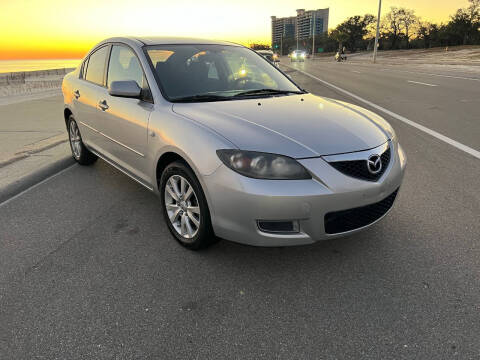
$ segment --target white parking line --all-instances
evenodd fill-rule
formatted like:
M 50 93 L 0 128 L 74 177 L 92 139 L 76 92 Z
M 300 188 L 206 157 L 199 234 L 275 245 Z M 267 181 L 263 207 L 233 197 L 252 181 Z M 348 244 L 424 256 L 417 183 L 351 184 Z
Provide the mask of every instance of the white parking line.
M 480 160 L 480 152 L 446 136 L 408 119 L 391 111 L 362 98 L 361 97 L 339 87 L 319 78 L 305 71 L 299 70 L 292 66 L 286 65 L 286 66 L 296 70 L 301 73 L 326 85 L 355 99 L 364 103 L 392 117 L 428 134 L 470 155 Z
M 434 87 L 438 86 L 439 85 L 433 84 L 431 84 L 420 82 L 415 81 L 407 80 L 408 83 L 418 84 L 427 86 Z

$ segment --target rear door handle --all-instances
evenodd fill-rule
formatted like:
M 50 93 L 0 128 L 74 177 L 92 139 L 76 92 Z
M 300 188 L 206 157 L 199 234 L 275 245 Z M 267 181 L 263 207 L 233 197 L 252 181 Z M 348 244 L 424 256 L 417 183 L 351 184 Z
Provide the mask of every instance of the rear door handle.
M 98 105 L 101 110 L 104 111 L 108 109 L 109 107 L 106 101 L 107 100 L 102 100 L 104 101 L 100 101 Z
M 80 93 L 79 90 L 75 90 L 74 93 L 73 92 L 75 98 L 78 99 L 80 97 Z

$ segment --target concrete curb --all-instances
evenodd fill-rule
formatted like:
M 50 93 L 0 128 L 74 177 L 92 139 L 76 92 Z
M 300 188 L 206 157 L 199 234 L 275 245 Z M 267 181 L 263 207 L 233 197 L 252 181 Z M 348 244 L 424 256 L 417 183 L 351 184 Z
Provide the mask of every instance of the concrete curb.
M 33 173 L 24 177 L 19 179 L 3 188 L 0 188 L 0 205 L 4 202 L 18 194 L 32 186 L 42 181 L 60 171 L 75 163 L 73 158 L 70 154 L 46 166 L 39 169 Z
M 0 168 L 27 157 L 30 155 L 38 153 L 46 150 L 68 141 L 68 136 L 62 133 L 43 140 L 37 142 L 37 143 L 26 146 L 23 149 L 11 154 L 7 154 L 0 158 Z

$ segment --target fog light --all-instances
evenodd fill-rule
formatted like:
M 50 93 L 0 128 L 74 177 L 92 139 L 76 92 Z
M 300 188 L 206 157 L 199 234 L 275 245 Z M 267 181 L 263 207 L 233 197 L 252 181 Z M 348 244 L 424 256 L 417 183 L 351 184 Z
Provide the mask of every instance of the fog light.
M 297 220 L 293 221 L 274 221 L 258 220 L 257 223 L 260 231 L 271 233 L 299 233 L 299 223 Z

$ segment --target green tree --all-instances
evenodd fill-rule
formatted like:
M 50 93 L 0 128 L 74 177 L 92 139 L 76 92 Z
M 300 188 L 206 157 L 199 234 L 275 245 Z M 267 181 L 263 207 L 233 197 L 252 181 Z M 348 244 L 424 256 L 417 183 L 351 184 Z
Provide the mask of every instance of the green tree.
M 270 45 L 266 44 L 257 43 L 253 43 L 249 45 L 251 49 L 256 50 L 269 50 L 271 49 Z
M 404 30 L 404 35 L 406 40 L 406 44 L 407 50 L 409 47 L 410 37 L 412 36 L 413 32 L 411 31 L 413 27 L 417 25 L 419 20 L 417 16 L 415 14 L 414 10 L 403 8 L 399 8 L 398 11 L 400 17 L 400 21 Z
M 390 42 L 390 49 L 397 49 L 399 40 L 403 34 L 402 29 L 403 31 L 402 10 L 403 9 L 395 7 L 391 7 L 390 12 L 385 15 L 381 24 L 382 28 L 383 37 L 387 38 Z
M 470 6 L 464 9 L 458 9 L 456 13 L 452 16 L 450 21 L 447 25 L 447 30 L 450 35 L 450 42 L 457 45 L 463 44 L 464 45 L 477 43 L 480 39 L 479 33 L 480 21 L 480 0 L 469 0 Z
M 363 16 L 356 16 L 350 17 L 346 20 L 337 26 L 331 33 L 331 37 L 335 40 L 340 44 L 344 44 L 350 51 L 354 52 L 357 47 L 363 47 L 363 42 L 364 38 L 369 32 L 369 25 L 375 22 L 375 18 L 372 14 L 367 14 Z

